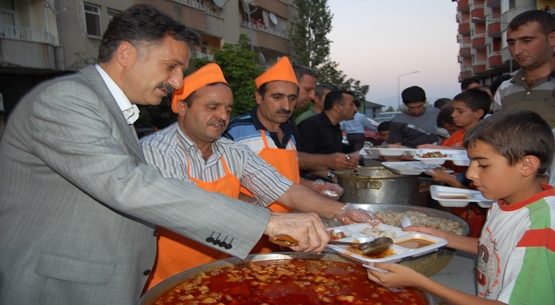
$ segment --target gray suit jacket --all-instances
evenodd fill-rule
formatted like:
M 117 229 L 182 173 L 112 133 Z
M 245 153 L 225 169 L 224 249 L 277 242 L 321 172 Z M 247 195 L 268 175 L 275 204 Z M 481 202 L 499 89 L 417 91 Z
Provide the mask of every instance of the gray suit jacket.
M 261 236 L 269 221 L 269 211 L 171 179 L 163 179 L 155 169 L 147 166 L 134 130 L 126 122 L 120 109 L 95 68 L 90 65 L 75 74 L 41 84 L 23 98 L 11 116 L 0 145 L 0 304 L 133 304 L 137 302 L 155 257 L 156 243 L 154 224 L 165 227 L 200 242 L 239 257 L 245 257 Z M 234 246 L 228 250 L 205 242 L 213 233 Z

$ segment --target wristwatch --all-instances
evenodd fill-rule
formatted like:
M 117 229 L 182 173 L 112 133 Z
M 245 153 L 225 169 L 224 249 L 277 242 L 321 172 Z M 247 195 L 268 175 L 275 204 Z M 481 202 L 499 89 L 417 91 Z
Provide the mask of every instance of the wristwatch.
M 335 178 L 336 175 L 335 175 L 334 171 L 330 171 L 327 176 L 328 181 L 329 180 L 333 180 L 331 179 Z

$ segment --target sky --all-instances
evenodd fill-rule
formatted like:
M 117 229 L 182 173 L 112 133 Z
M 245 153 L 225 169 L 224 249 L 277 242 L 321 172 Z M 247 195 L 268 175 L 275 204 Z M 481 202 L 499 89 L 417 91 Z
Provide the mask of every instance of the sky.
M 401 91 L 405 88 L 415 85 L 422 87 L 426 92 L 428 100 L 432 105 L 436 99 L 444 97 L 452 98 L 461 91 L 458 79 L 460 68 L 457 58 L 459 47 L 457 42 L 458 26 L 456 19 L 457 3 L 449 0 L 328 0 L 328 6 L 332 15 L 332 30 L 327 37 L 332 41 L 330 59 L 339 63 L 339 67 L 349 78 L 353 78 L 370 87 L 366 100 L 387 106 L 393 106 L 396 110 L 398 101 L 398 79 Z M 420 72 L 399 77 L 401 75 L 415 71 Z

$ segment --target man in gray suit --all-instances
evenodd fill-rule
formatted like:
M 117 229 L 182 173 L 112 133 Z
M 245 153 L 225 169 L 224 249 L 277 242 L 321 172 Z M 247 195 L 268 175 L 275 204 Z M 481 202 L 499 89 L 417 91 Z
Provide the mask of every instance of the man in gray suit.
M 262 235 L 288 234 L 300 242 L 295 251 L 321 251 L 330 238 L 319 218 L 313 214 L 275 214 L 265 209 L 184 184 L 179 180 L 162 178 L 156 169 L 147 166 L 132 124 L 138 116 L 137 104 L 159 104 L 162 97 L 182 85 L 182 70 L 186 68 L 191 55 L 189 47 L 200 42 L 199 35 L 152 6 L 137 5 L 115 17 L 103 37 L 99 52 L 99 64 L 86 67 L 75 74 L 41 84 L 25 96 L 11 115 L 0 148 L 0 304 L 133 304 L 137 302 L 155 257 L 156 232 L 153 225 L 159 225 L 209 246 L 216 247 L 206 239 L 212 237 L 220 240 L 218 250 L 244 258 Z

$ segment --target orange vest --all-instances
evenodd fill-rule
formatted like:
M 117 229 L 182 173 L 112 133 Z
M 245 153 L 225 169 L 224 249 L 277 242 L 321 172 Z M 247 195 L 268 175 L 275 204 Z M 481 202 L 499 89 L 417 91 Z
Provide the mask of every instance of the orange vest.
M 161 227 L 157 227 L 158 232 L 157 249 L 157 257 L 151 273 L 146 285 L 147 290 L 153 287 L 160 282 L 172 276 L 188 269 L 193 268 L 211 262 L 231 257 L 227 254 L 202 244 L 166 229 Z M 189 176 L 189 160 L 187 156 L 188 167 L 187 174 L 191 180 L 196 182 L 197 186 L 207 191 L 221 193 L 230 197 L 238 199 L 240 191 L 240 180 L 231 173 L 222 155 L 222 160 L 226 175 L 218 180 L 211 182 L 204 182 Z
M 291 140 L 290 141 L 293 148 L 292 150 L 273 148 L 269 148 L 264 130 L 261 130 L 261 135 L 265 146 L 258 155 L 268 163 L 274 167 L 279 173 L 293 182 L 298 184 L 300 181 L 300 174 L 297 153 Z M 274 201 L 269 207 L 273 212 L 289 212 L 294 210 Z M 245 188 L 241 186 L 241 192 L 250 196 L 255 197 Z

